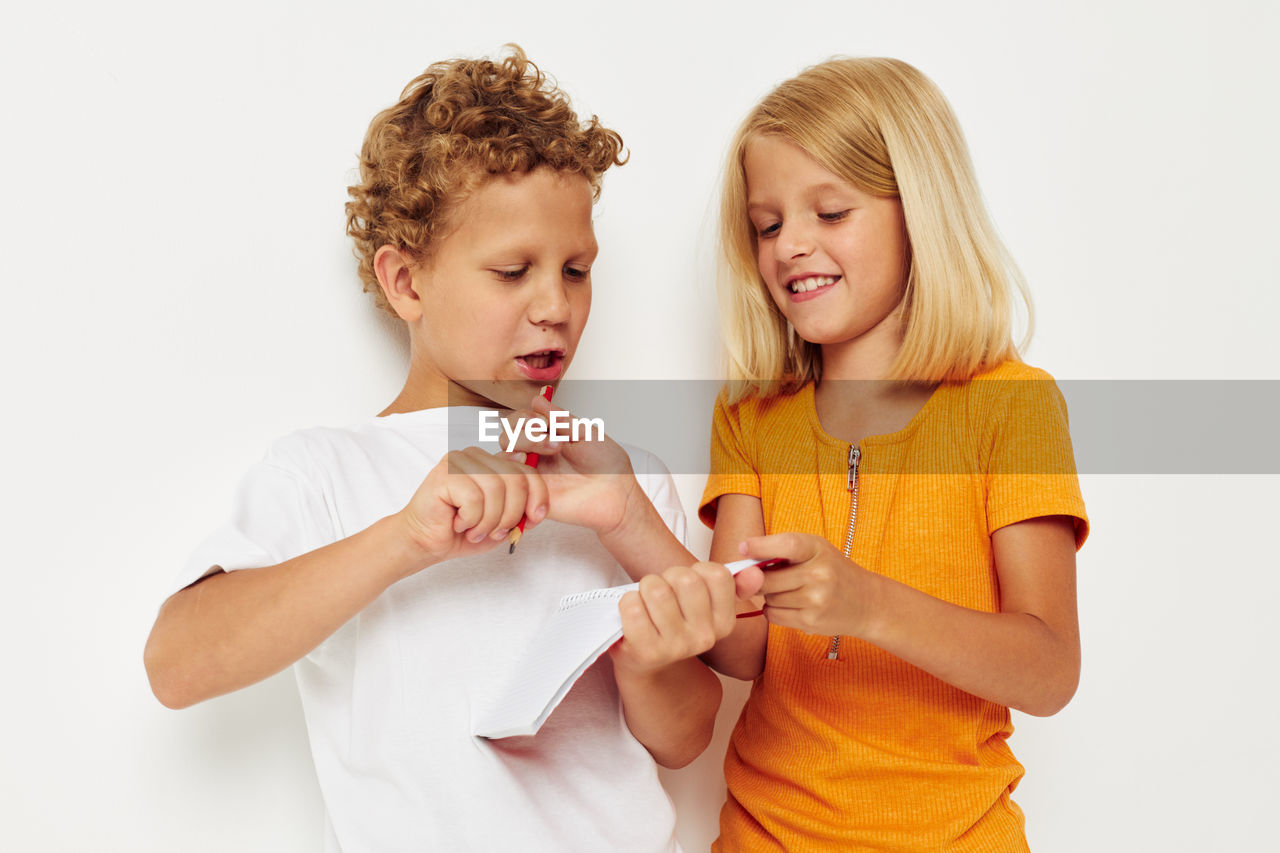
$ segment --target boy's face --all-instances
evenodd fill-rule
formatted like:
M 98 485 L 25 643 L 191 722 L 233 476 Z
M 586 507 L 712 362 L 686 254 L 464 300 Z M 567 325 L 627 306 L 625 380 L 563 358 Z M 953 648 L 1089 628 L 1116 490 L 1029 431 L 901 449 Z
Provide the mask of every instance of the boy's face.
M 591 299 L 590 269 L 598 251 L 592 224 L 593 191 L 585 177 L 540 168 L 531 172 L 494 176 L 473 193 L 456 212 L 454 229 L 438 242 L 432 255 L 413 274 L 413 287 L 421 302 L 422 316 L 411 324 L 413 373 L 434 398 L 442 388 L 447 399 L 431 401 L 430 405 L 492 405 L 525 408 L 541 386 L 558 382 L 571 361 L 589 314 Z

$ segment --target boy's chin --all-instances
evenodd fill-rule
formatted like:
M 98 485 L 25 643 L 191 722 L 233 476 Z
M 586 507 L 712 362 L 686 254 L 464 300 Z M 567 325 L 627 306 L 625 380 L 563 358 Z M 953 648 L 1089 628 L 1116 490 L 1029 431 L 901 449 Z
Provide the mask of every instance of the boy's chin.
M 538 394 L 543 383 L 525 379 L 517 380 L 498 380 L 450 381 L 448 406 L 476 406 L 484 408 L 515 409 L 520 410 L 529 408 L 534 397 Z

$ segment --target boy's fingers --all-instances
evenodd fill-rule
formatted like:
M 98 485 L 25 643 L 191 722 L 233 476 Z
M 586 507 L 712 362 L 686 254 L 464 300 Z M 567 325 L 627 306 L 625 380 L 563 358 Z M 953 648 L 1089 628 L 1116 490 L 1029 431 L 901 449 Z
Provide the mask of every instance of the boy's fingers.
M 527 486 L 527 494 L 522 512 L 523 516 L 527 518 L 526 529 L 541 522 L 545 517 L 549 508 L 549 490 L 544 478 L 534 470 L 526 468 L 525 478 Z
M 461 529 L 470 541 L 478 543 L 493 532 L 499 524 L 505 507 L 507 486 L 502 474 L 494 470 L 494 458 L 480 450 L 478 455 L 469 449 L 451 455 L 451 479 L 465 478 L 474 483 L 483 493 L 483 503 L 480 509 L 480 517 Z
M 663 578 L 674 591 L 679 611 L 674 629 L 688 633 L 693 641 L 700 645 L 705 641 L 708 649 L 716 637 L 708 634 L 714 631 L 712 594 L 706 577 L 693 567 L 675 566 L 663 573 Z
M 502 450 L 509 453 L 521 452 L 548 455 L 558 452 L 560 443 L 550 441 L 545 416 L 528 410 L 514 410 L 505 418 L 509 427 L 516 430 L 514 441 L 506 431 L 503 432 L 500 442 Z M 534 421 L 543 425 L 540 429 L 543 437 L 537 440 L 529 438 L 529 427 Z
M 494 467 L 501 469 L 508 485 L 507 500 L 499 527 L 492 536 L 501 540 L 523 518 L 527 518 L 526 529 L 538 523 L 545 517 L 549 503 L 549 490 L 539 472 L 527 464 L 527 454 L 521 452 L 492 454 L 490 458 L 494 460 Z
M 461 534 L 476 524 L 482 518 L 484 503 L 484 493 L 472 479 L 464 477 L 450 477 L 445 480 L 442 500 L 454 509 L 452 529 L 455 534 Z
M 660 575 L 648 575 L 640 579 L 639 592 L 659 639 L 666 643 L 679 642 L 682 637 L 686 622 L 678 596 L 680 595 L 670 582 Z M 694 606 L 687 602 L 685 606 Z
M 709 601 L 711 623 L 717 640 L 731 633 L 735 625 L 737 608 L 737 589 L 736 580 L 722 564 L 710 562 L 699 562 L 692 565 L 692 570 L 698 574 L 705 586 Z
M 659 638 L 657 629 L 654 625 L 642 596 L 636 589 L 626 593 L 619 602 L 619 611 L 622 618 L 624 637 L 639 648 L 652 648 Z

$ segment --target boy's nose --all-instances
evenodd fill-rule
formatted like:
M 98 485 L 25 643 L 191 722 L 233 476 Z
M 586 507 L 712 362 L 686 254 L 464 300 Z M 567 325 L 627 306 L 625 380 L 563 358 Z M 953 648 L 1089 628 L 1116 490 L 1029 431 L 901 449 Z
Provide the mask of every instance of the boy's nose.
M 566 323 L 570 318 L 571 308 L 565 284 L 554 277 L 548 276 L 536 283 L 529 307 L 529 317 L 532 322 L 539 325 L 556 325 Z

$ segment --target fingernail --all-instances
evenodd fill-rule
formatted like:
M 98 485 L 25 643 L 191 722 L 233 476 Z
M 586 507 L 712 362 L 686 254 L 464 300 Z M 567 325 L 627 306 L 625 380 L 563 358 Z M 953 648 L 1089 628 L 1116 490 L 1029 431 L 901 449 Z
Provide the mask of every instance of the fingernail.
M 546 505 L 541 505 L 536 507 L 533 513 L 533 519 L 536 521 L 541 521 L 546 515 L 548 509 Z
M 738 549 L 740 554 L 746 556 L 748 549 L 745 541 L 739 543 Z
M 509 529 L 501 529 L 496 531 L 492 534 L 492 538 L 496 540 L 500 541 L 506 538 L 509 532 Z

